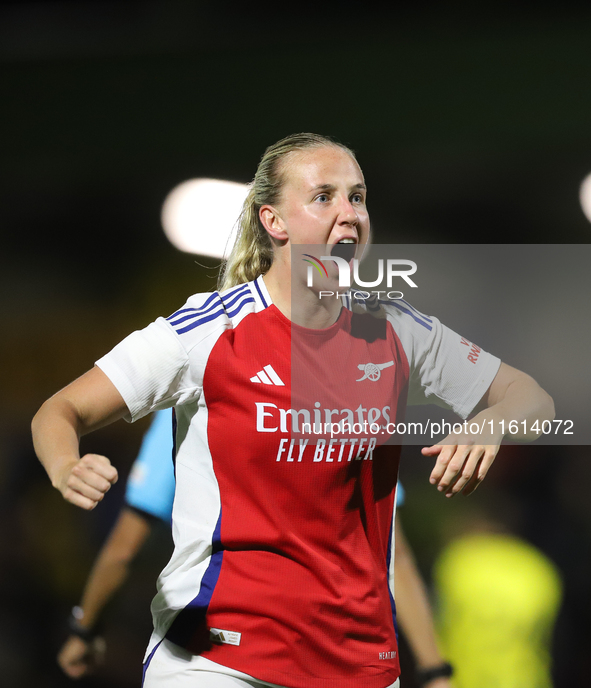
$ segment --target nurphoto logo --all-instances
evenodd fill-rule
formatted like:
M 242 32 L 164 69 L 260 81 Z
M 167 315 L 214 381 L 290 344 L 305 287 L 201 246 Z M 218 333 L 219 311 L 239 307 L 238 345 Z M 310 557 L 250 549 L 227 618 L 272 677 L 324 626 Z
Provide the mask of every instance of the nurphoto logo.
M 414 261 L 403 259 L 377 259 L 377 278 L 372 281 L 362 280 L 359 274 L 359 259 L 353 258 L 353 270 L 351 271 L 350 262 L 340 256 L 323 255 L 319 259 L 310 254 L 303 254 L 303 260 L 309 264 L 307 270 L 307 287 L 314 287 L 314 279 L 316 271 L 323 278 L 329 279 L 328 271 L 324 261 L 333 261 L 338 266 L 338 288 L 351 289 L 352 278 L 356 285 L 366 288 L 384 286 L 384 278 L 387 290 L 392 289 L 394 278 L 402 278 L 412 289 L 419 286 L 409 277 L 417 271 L 417 265 Z M 370 292 L 366 291 L 355 290 L 355 296 L 362 299 L 366 299 L 375 294 L 380 298 L 380 294 L 387 294 L 386 298 L 391 300 L 402 299 L 404 295 L 401 291 L 387 292 L 383 289 Z M 338 298 L 343 295 L 338 292 L 330 291 L 319 291 L 319 298 L 334 296 Z

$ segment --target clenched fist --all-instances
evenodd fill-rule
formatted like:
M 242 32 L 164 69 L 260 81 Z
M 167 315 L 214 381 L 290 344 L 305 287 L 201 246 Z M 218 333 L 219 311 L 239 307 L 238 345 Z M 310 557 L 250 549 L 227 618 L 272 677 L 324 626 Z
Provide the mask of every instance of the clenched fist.
M 103 498 L 106 493 L 118 479 L 118 472 L 106 457 L 95 454 L 87 454 L 79 460 L 70 463 L 65 466 L 57 482 L 56 486 L 60 491 L 65 499 L 75 505 L 87 510 L 92 510 Z

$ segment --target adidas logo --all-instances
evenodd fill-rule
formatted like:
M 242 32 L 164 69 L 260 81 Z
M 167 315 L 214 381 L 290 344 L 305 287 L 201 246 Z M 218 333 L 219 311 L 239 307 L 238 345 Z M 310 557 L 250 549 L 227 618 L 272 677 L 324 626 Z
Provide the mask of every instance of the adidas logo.
M 274 370 L 271 365 L 267 365 L 260 371 L 254 376 L 250 378 L 250 381 L 254 383 L 261 383 L 269 385 L 284 386 L 286 385 L 277 374 Z

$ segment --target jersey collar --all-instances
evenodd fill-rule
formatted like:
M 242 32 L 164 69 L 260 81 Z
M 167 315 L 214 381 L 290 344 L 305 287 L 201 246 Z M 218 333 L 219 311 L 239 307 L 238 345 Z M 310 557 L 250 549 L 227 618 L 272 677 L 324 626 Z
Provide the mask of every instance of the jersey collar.
M 257 305 L 257 311 L 266 309 L 268 307 L 273 303 L 263 279 L 262 275 L 257 278 L 257 279 L 250 283 L 250 288 Z

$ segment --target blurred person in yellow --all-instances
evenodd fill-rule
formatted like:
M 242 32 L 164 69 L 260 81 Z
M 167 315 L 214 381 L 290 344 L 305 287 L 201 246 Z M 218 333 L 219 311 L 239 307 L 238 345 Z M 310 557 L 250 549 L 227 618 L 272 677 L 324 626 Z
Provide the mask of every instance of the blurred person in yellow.
M 481 514 L 471 515 L 467 532 L 452 540 L 441 553 L 435 565 L 434 578 L 439 601 L 439 635 L 445 655 L 454 666 L 454 685 L 458 688 L 552 688 L 550 639 L 562 598 L 561 577 L 555 565 L 536 547 L 507 531 L 498 514 L 505 520 L 511 509 L 505 509 L 501 499 L 497 504 L 494 516 Z

